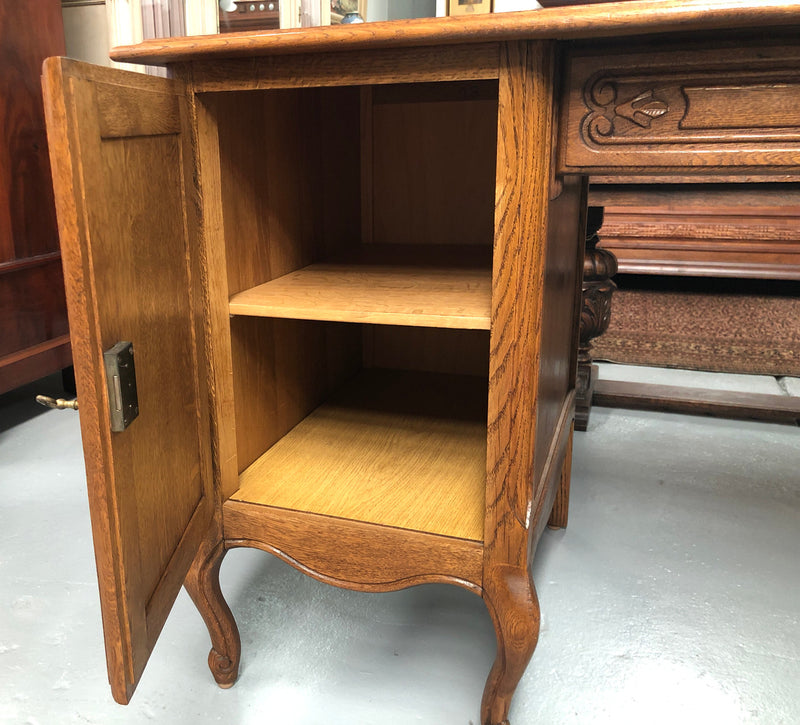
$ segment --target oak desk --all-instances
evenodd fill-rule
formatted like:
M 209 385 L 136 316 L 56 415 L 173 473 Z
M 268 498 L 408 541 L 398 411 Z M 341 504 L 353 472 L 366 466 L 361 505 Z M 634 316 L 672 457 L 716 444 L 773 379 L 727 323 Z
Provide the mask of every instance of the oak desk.
M 799 2 L 675 2 L 668 0 L 497 15 L 156 41 L 114 51 L 114 59 L 171 66 L 169 81 L 53 58 L 46 63 L 44 81 L 110 680 L 116 700 L 128 702 L 181 584 L 185 585 L 208 625 L 213 647 L 208 662 L 220 686 L 235 682 L 241 648 L 235 622 L 219 591 L 218 570 L 226 549 L 243 545 L 267 550 L 321 581 L 364 591 L 385 591 L 433 581 L 459 584 L 484 598 L 495 625 L 499 650 L 483 695 L 481 723 L 502 724 L 538 637 L 539 611 L 529 566 L 544 526 L 566 526 L 587 173 L 788 173 L 800 167 Z

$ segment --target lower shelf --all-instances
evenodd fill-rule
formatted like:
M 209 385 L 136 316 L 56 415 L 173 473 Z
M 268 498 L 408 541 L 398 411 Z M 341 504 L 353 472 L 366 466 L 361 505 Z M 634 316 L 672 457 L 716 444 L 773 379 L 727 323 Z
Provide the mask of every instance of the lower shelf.
M 366 370 L 316 410 L 240 474 L 240 489 L 231 498 L 235 500 L 477 541 L 483 541 L 486 469 L 486 379 L 428 373 Z

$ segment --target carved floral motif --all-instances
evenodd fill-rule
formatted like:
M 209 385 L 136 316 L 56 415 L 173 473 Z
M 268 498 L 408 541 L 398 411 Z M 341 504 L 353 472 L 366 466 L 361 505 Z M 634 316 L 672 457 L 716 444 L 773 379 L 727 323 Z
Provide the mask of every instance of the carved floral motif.
M 641 128 L 649 129 L 654 120 L 666 115 L 671 110 L 667 101 L 657 98 L 653 89 L 645 90 L 625 100 L 620 100 L 618 87 L 616 83 L 607 79 L 599 79 L 589 86 L 585 96 L 586 104 L 592 111 L 587 120 L 585 126 L 591 139 L 597 141 L 611 137 L 618 131 L 616 124 L 617 118 L 623 118 Z

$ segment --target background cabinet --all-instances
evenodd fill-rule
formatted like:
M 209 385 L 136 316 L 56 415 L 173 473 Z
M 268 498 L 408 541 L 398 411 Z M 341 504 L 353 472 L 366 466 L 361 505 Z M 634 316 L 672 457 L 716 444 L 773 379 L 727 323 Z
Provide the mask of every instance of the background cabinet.
M 71 362 L 64 287 L 42 104 L 40 78 L 42 61 L 49 56 L 64 53 L 64 39 L 60 1 L 42 0 L 33 3 L 2 0 L 0 4 L 0 394 L 65 367 Z

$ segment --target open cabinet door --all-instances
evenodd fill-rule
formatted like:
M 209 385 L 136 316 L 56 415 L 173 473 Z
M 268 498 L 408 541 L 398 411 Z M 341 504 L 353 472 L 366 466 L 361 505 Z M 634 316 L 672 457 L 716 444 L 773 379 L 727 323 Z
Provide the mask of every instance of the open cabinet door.
M 44 64 L 44 95 L 78 391 L 81 424 L 110 683 L 116 701 L 127 704 L 201 541 L 208 531 L 213 512 L 211 445 L 204 337 L 204 314 L 190 123 L 184 86 L 175 81 L 50 57 Z M 125 403 L 131 361 L 124 361 L 121 385 L 104 366 L 104 353 L 120 342 L 132 342 L 137 402 Z M 128 411 L 126 429 L 112 433 L 124 425 L 112 408 Z

